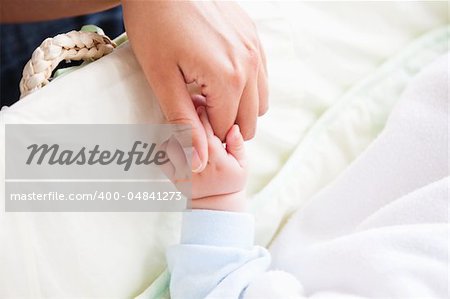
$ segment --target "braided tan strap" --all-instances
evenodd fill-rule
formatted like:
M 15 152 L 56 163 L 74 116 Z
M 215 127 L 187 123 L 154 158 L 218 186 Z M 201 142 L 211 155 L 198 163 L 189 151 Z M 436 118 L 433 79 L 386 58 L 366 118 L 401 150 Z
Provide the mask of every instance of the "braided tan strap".
M 115 45 L 107 36 L 92 32 L 74 31 L 64 34 L 60 34 L 52 38 L 45 39 L 42 43 L 33 53 L 31 58 L 24 68 L 22 78 L 20 82 L 20 86 L 21 98 L 41 88 L 49 83 L 52 72 L 62 60 L 68 61 L 75 60 L 93 61 L 112 52 Z

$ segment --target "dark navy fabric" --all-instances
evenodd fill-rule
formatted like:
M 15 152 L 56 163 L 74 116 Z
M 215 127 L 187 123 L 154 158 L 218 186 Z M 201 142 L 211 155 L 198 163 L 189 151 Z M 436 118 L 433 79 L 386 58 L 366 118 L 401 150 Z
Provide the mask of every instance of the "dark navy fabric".
M 1 79 L 0 94 L 0 107 L 6 105 L 10 105 L 19 99 L 19 82 L 21 78 L 22 70 L 35 48 L 38 47 L 45 38 L 50 37 L 73 30 L 79 30 L 83 25 L 92 24 L 96 25 L 102 28 L 109 37 L 114 38 L 124 32 L 124 28 L 122 18 L 122 10 L 120 6 L 103 12 L 88 15 L 52 21 L 27 23 L 25 24 L 0 24 L 0 73 Z

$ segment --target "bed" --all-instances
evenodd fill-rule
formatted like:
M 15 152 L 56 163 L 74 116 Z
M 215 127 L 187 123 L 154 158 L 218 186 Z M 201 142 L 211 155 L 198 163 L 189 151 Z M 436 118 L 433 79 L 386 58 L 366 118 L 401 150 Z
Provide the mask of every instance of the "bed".
M 247 190 L 252 199 L 252 212 L 256 217 L 257 230 L 256 243 L 268 247 L 291 214 L 300 208 L 315 194 L 332 181 L 367 147 L 382 130 L 391 110 L 410 79 L 435 58 L 448 51 L 448 4 L 443 2 L 243 2 L 241 4 L 254 20 L 266 51 L 269 71 L 270 111 L 258 120 L 257 136 L 248 143 L 251 172 Z M 144 298 L 164 298 L 168 296 L 164 254 L 165 248 L 177 241 L 180 219 L 179 213 L 6 213 L 2 211 L 0 215 L 0 296 L 4 298 L 21 297 L 45 298 L 49 297 L 126 298 L 140 295 Z M 4 124 L 17 123 L 91 123 L 157 123 L 162 121 L 162 114 L 129 46 L 126 42 L 108 56 L 64 76 L 0 112 L 1 134 L 4 139 Z M 5 163 L 3 152 L 0 156 L 1 169 Z

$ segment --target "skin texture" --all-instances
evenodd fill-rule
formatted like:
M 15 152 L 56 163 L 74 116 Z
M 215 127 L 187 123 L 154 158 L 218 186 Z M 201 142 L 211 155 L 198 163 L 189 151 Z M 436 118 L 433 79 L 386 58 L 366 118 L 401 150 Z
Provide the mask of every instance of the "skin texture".
M 124 18 L 126 28 L 133 49 L 153 90 L 158 98 L 163 112 L 170 123 L 180 123 L 192 125 L 193 131 L 193 144 L 196 150 L 192 158 L 192 170 L 197 173 L 204 169 L 208 160 L 208 149 L 205 131 L 197 114 L 186 84 L 195 84 L 206 99 L 205 106 L 215 135 L 224 141 L 227 133 L 235 123 L 239 125 L 244 139 L 251 139 L 255 133 L 257 116 L 265 113 L 268 108 L 267 74 L 264 54 L 254 24 L 236 3 L 223 1 L 212 2 L 194 1 L 147 1 L 123 0 Z
M 246 204 L 244 191 L 247 174 L 247 162 L 245 152 L 244 141 L 239 129 L 239 125 L 233 125 L 226 135 L 226 146 L 224 147 L 220 139 L 215 136 L 204 107 L 198 107 L 197 112 L 202 124 L 205 129 L 209 155 L 209 160 L 204 170 L 200 173 L 192 173 L 192 209 L 199 209 L 219 210 L 240 212 L 246 210 Z M 182 184 L 186 177 L 187 171 L 190 171 L 182 146 L 175 138 L 172 138 L 163 145 L 163 149 L 167 154 L 170 162 L 163 165 L 163 170 L 182 193 L 185 185 Z
M 245 140 L 253 138 L 256 128 L 257 117 L 264 114 L 268 108 L 267 74 L 265 56 L 254 25 L 246 13 L 235 2 L 221 1 L 163 1 L 141 0 L 122 0 L 125 26 L 133 50 L 158 100 L 164 114 L 169 123 L 177 123 L 192 125 L 192 142 L 196 150 L 192 152 L 192 171 L 201 172 L 206 166 L 208 159 L 208 145 L 204 128 L 196 112 L 195 104 L 192 100 L 192 91 L 196 91 L 203 100 L 215 135 L 224 141 L 227 133 L 234 124 L 238 124 Z M 47 20 L 96 12 L 110 8 L 120 4 L 119 0 L 1 0 L 0 10 L 1 22 L 18 22 Z

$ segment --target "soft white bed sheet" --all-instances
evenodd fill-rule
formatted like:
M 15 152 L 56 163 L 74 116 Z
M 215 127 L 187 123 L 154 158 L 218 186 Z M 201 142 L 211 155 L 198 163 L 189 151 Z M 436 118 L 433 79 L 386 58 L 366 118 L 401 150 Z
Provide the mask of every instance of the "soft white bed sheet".
M 448 89 L 450 66 L 449 54 L 439 58 L 412 80 L 393 111 L 383 132 L 335 181 L 314 197 L 301 209 L 294 214 L 270 247 L 273 259 L 272 268 L 286 271 L 294 275 L 303 286 L 305 298 L 353 298 L 357 296 L 373 298 L 448 298 L 448 207 L 449 193 L 448 140 L 449 98 Z
M 372 73 L 385 61 L 419 36 L 448 22 L 446 3 L 388 3 L 246 2 L 244 6 L 256 22 L 268 57 L 271 97 L 271 108 L 267 115 L 260 119 L 256 138 L 248 144 L 251 168 L 249 193 L 254 194 L 272 180 L 308 131 L 329 108 L 339 104 L 346 91 Z M 0 237 L 3 245 L 0 249 L 0 294 L 4 297 L 128 297 L 138 294 L 147 287 L 164 268 L 164 248 L 175 241 L 180 220 L 178 214 L 112 213 L 79 214 L 75 213 L 7 214 L 2 212 L 0 220 Z M 53 82 L 45 88 L 0 113 L 1 123 L 130 123 L 159 122 L 162 118 L 157 104 L 129 48 L 127 44 L 111 55 Z M 376 106 L 376 115 L 363 119 L 344 115 L 335 137 L 339 139 L 342 132 L 350 132 L 343 143 L 335 143 L 344 155 L 336 161 L 321 160 L 328 168 L 320 169 L 301 184 L 308 187 L 299 201 L 303 201 L 337 175 L 379 132 L 395 100 L 394 96 L 390 102 Z M 275 187 L 269 187 L 264 196 L 254 196 L 261 202 L 254 210 L 260 211 L 258 243 L 265 244 L 271 239 L 280 220 L 301 203 L 271 201 L 267 199 Z M 400 93 L 411 75 L 407 74 L 394 89 L 393 95 Z M 411 60 L 409 67 L 412 73 L 417 72 L 426 60 L 426 52 L 417 66 Z M 363 130 L 354 134 L 359 122 L 366 123 Z M 290 198 L 290 190 L 283 190 L 285 198 Z M 440 50 L 430 50 L 430 58 Z M 272 209 L 278 210 L 275 216 L 270 216 Z

